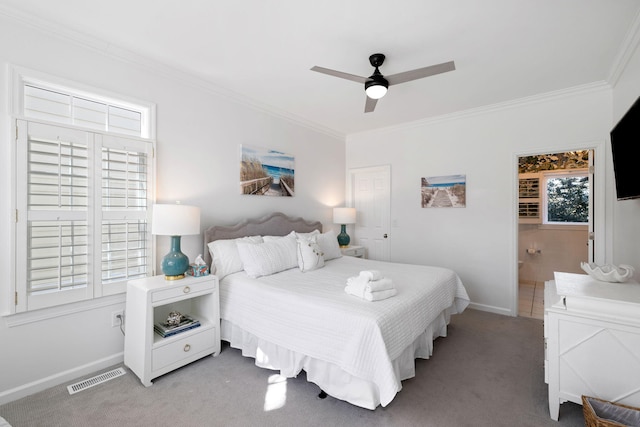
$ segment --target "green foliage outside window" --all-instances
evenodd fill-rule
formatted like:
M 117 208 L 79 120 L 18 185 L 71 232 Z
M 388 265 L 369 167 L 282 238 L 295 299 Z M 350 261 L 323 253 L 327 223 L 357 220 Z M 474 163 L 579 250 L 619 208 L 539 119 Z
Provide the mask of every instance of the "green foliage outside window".
M 588 223 L 589 217 L 589 181 L 587 176 L 571 176 L 569 177 L 556 177 L 547 179 L 547 222 L 580 223 Z

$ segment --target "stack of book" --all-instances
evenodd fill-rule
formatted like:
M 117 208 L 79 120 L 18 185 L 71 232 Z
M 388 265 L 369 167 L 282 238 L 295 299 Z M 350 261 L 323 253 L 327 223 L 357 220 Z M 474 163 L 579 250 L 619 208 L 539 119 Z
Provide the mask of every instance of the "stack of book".
M 169 324 L 165 322 L 155 324 L 154 327 L 155 332 L 164 338 L 172 336 L 189 330 L 200 326 L 200 321 L 194 319 L 189 316 L 183 315 L 181 320 L 179 324 Z

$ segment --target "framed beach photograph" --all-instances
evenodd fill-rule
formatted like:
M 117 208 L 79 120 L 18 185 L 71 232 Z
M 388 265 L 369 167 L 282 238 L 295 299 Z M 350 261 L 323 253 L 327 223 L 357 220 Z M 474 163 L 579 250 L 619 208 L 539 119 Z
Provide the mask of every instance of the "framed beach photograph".
M 278 196 L 291 197 L 295 195 L 294 164 L 294 156 L 278 151 L 264 148 L 242 145 L 240 147 L 241 156 L 240 171 L 240 193 L 250 195 Z
M 445 176 L 426 177 L 421 178 L 421 204 L 422 208 L 466 207 L 466 175 L 449 175 Z

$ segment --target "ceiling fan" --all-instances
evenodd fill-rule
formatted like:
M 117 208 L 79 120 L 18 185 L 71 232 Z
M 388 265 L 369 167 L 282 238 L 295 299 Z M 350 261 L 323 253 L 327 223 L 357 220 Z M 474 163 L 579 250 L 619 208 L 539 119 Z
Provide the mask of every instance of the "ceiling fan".
M 395 74 L 385 77 L 380 73 L 379 68 L 384 62 L 386 55 L 379 53 L 369 56 L 369 62 L 375 69 L 374 73 L 369 77 L 363 77 L 322 67 L 316 66 L 312 67 L 311 70 L 364 84 L 366 94 L 365 113 L 374 111 L 377 101 L 385 95 L 389 86 L 407 82 L 434 75 L 455 70 L 455 66 L 454 61 L 447 62 Z

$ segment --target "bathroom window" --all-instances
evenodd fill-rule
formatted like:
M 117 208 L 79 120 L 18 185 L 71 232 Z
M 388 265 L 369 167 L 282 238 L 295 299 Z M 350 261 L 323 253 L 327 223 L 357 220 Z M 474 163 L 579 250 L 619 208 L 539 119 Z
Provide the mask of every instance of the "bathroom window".
M 543 174 L 544 195 L 543 206 L 543 224 L 569 225 L 587 225 L 589 221 L 589 178 L 587 170 L 571 170 L 571 171 L 547 173 Z

